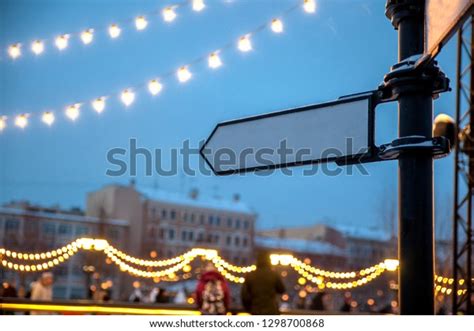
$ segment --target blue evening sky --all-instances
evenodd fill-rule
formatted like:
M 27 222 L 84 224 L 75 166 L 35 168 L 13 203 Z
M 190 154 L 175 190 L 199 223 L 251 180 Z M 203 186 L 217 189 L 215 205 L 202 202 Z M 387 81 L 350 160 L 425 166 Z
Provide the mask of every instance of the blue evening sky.
M 86 193 L 111 182 L 129 183 L 130 175 L 114 178 L 104 175 L 107 169 L 106 152 L 113 147 L 127 148 L 130 137 L 137 138 L 139 146 L 164 151 L 164 163 L 169 164 L 170 149 L 180 147 L 187 138 L 194 146 L 208 135 L 218 121 L 335 99 L 339 96 L 376 88 L 397 58 L 397 34 L 384 15 L 384 0 L 319 0 L 316 14 L 307 14 L 300 8 L 284 18 L 285 32 L 278 36 L 267 29 L 252 38 L 254 51 L 242 55 L 234 47 L 222 53 L 223 67 L 212 71 L 203 64 L 191 68 L 194 77 L 185 84 L 178 83 L 174 77 L 165 81 L 165 87 L 159 96 L 151 97 L 145 89 L 138 89 L 135 103 L 127 110 L 116 98 L 121 89 L 141 84 L 230 42 L 235 43 L 237 37 L 270 20 L 300 0 L 208 0 L 205 11 L 196 14 L 188 7 L 179 9 L 177 19 L 168 25 L 158 16 L 150 17 L 146 31 L 136 32 L 132 22 L 125 24 L 120 38 L 112 41 L 103 29 L 98 31 L 92 44 L 84 47 L 75 35 L 66 51 L 60 52 L 50 44 L 56 34 L 78 31 L 91 27 L 96 28 L 162 8 L 172 1 L 142 0 L 0 0 L 0 114 L 8 115 L 26 112 L 36 114 L 46 110 L 63 111 L 65 105 L 113 93 L 105 110 L 99 117 L 86 103 L 78 120 L 72 123 L 60 112 L 53 126 L 48 129 L 36 117 L 24 131 L 10 125 L 0 136 L 0 203 L 24 198 L 43 205 L 84 206 Z M 322 219 L 327 222 L 388 229 L 390 205 L 396 205 L 397 163 L 392 161 L 367 165 L 370 176 L 352 175 L 302 177 L 302 168 L 296 169 L 291 177 L 276 173 L 266 178 L 252 174 L 228 177 L 202 176 L 145 177 L 142 162 L 136 178 L 138 185 L 159 187 L 171 191 L 187 191 L 192 187 L 199 187 L 203 194 L 229 198 L 236 193 L 259 214 L 259 227 L 306 225 Z M 453 163 L 451 156 L 435 162 L 436 212 L 440 231 L 449 232 Z M 397 136 L 396 103 L 377 108 L 377 143 L 387 143 Z M 453 81 L 455 70 L 455 45 L 452 41 L 439 58 L 440 65 Z M 435 115 L 441 112 L 454 113 L 454 92 L 448 92 L 435 101 Z M 50 38 L 44 54 L 36 57 L 28 50 L 30 41 L 38 38 Z M 15 42 L 22 42 L 24 56 L 14 61 L 6 56 L 6 46 Z

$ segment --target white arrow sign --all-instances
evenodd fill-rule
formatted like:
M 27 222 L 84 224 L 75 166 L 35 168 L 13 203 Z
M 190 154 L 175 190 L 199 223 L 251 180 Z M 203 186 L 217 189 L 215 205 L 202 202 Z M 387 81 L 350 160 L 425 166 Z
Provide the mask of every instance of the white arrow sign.
M 373 92 L 351 96 L 331 102 L 313 105 L 224 122 L 217 125 L 201 149 L 201 154 L 215 174 L 222 175 L 259 170 L 263 170 L 325 162 L 356 159 L 370 156 L 374 147 L 374 119 Z

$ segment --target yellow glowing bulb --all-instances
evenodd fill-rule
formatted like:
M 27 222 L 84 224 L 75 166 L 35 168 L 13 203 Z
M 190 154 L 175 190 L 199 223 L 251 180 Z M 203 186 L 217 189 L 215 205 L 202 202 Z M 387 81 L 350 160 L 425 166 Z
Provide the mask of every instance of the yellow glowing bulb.
M 39 40 L 35 40 L 31 45 L 31 49 L 34 54 L 38 55 L 42 53 L 43 53 L 44 49 L 44 45 L 43 41 Z
M 9 46 L 8 51 L 9 56 L 13 59 L 15 59 L 21 56 L 21 44 L 17 43 L 18 44 L 13 44 Z
M 238 44 L 238 49 L 243 52 L 247 52 L 252 50 L 252 45 L 249 36 L 244 36 L 240 38 Z
M 179 81 L 183 83 L 189 80 L 192 76 L 191 72 L 189 71 L 188 67 L 184 66 L 180 68 L 179 68 L 177 72 L 177 76 Z
M 0 116 L 0 132 L 4 130 L 5 129 L 7 125 L 6 121 L 6 117 L 4 116 Z
M 56 36 L 55 43 L 56 47 L 60 50 L 63 50 L 68 47 L 68 43 L 69 39 L 70 36 L 66 34 L 62 35 L 61 35 L 57 37 Z
M 193 0 L 192 5 L 193 10 L 196 11 L 200 11 L 204 9 L 205 8 L 205 4 L 203 0 Z
M 304 0 L 303 6 L 304 10 L 308 13 L 314 13 L 316 10 L 316 4 L 315 0 Z
M 148 88 L 149 92 L 153 95 L 157 95 L 162 89 L 163 86 L 162 85 L 158 80 L 154 79 L 152 80 L 150 80 L 148 84 Z
M 19 114 L 21 115 L 16 116 L 15 121 L 15 125 L 23 129 L 24 128 L 28 125 L 28 115 L 26 114 Z
M 144 16 L 140 16 L 135 19 L 135 25 L 137 30 L 143 30 L 147 27 L 148 23 L 148 22 Z
M 53 113 L 51 112 L 44 112 L 42 116 L 42 121 L 49 126 L 50 126 L 54 123 L 55 119 L 55 117 Z
M 71 105 L 66 108 L 66 116 L 73 121 L 74 121 L 79 117 L 80 111 L 80 104 L 73 104 L 75 105 Z
M 384 264 L 387 270 L 390 271 L 394 271 L 398 268 L 399 264 L 399 261 L 396 259 L 385 259 Z
M 281 20 L 279 19 L 273 19 L 271 23 L 271 27 L 272 31 L 276 33 L 280 33 L 283 32 L 283 24 Z
M 80 36 L 83 43 L 87 45 L 88 44 L 89 44 L 93 41 L 94 33 L 93 35 L 94 31 L 93 29 L 88 29 L 84 31 L 83 31 Z
M 135 97 L 135 93 L 131 90 L 129 89 L 127 89 L 123 91 L 121 95 L 121 100 L 126 106 L 130 106 L 134 101 Z
M 173 8 L 171 7 L 167 7 L 162 11 L 163 19 L 167 22 L 172 22 L 176 17 L 177 16 Z
M 101 97 L 94 99 L 92 102 L 92 106 L 95 111 L 100 114 L 101 113 L 102 113 L 105 108 L 105 97 Z
M 120 36 L 121 32 L 121 31 L 120 27 L 116 24 L 111 24 L 108 30 L 110 37 L 114 39 Z
M 212 53 L 211 53 L 208 58 L 208 63 L 209 67 L 215 69 L 221 66 L 222 64 L 222 62 L 219 56 L 216 52 Z

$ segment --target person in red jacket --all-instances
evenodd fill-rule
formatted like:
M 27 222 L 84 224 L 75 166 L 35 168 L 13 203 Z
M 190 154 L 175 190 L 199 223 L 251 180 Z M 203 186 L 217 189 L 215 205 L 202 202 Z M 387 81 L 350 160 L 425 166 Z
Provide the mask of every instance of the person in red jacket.
M 208 263 L 204 269 L 204 272 L 201 276 L 196 289 L 196 298 L 197 304 L 202 314 L 211 315 L 222 315 L 226 314 L 229 308 L 230 296 L 229 288 L 225 279 L 216 269 L 212 263 Z

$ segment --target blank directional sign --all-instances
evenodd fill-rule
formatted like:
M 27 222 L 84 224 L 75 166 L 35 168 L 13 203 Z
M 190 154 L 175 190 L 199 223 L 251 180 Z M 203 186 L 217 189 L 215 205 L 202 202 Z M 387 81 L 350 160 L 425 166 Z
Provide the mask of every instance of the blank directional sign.
M 440 51 L 441 47 L 445 45 L 456 30 L 461 26 L 468 16 L 473 14 L 474 8 L 474 0 L 426 0 L 425 5 L 425 53 L 434 56 Z
M 220 123 L 214 129 L 200 151 L 202 155 L 215 174 L 222 175 L 259 170 L 263 170 L 341 160 L 352 160 L 370 155 L 374 146 L 374 113 L 372 98 L 374 93 L 370 92 L 321 104 L 317 104 Z

